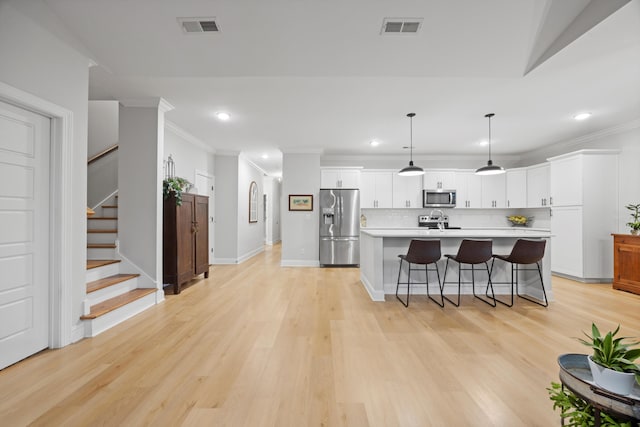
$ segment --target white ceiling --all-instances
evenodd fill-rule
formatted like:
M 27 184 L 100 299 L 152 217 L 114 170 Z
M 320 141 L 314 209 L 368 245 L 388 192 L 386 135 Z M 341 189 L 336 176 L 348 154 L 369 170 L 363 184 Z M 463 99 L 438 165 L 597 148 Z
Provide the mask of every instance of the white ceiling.
M 492 122 L 492 150 L 498 155 L 516 155 L 640 118 L 640 0 L 348 0 L 109 0 L 43 0 L 99 64 L 90 71 L 90 99 L 118 99 L 161 96 L 176 107 L 166 118 L 218 151 L 240 151 L 268 173 L 277 174 L 281 167 L 281 150 L 321 150 L 327 154 L 402 155 L 409 142 L 408 112 L 414 112 L 413 141 L 416 154 L 485 154 L 487 149 L 477 143 L 488 136 L 485 112 L 497 113 Z M 382 20 L 386 18 L 424 18 L 421 30 L 417 35 L 380 35 Z M 215 17 L 221 30 L 219 34 L 184 34 L 177 21 L 180 17 Z M 592 111 L 592 119 L 576 123 L 571 116 L 580 111 Z M 225 110 L 231 114 L 229 122 L 219 122 L 212 113 Z M 375 149 L 368 145 L 372 138 L 382 143 Z

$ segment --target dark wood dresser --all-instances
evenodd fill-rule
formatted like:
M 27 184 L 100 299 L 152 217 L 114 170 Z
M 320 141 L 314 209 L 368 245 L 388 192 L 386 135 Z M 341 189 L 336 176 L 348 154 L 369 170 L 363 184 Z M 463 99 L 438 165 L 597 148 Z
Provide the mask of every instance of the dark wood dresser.
M 198 275 L 204 273 L 204 277 L 208 278 L 209 265 L 208 248 L 208 197 L 187 193 L 182 193 L 182 206 L 177 206 L 174 194 L 164 200 L 163 219 L 163 284 L 173 284 L 174 295 L 180 293 L 181 285 Z
M 636 236 L 628 234 L 612 234 L 614 241 L 614 267 L 613 288 L 616 289 L 628 291 L 636 294 L 640 294 L 640 236 Z

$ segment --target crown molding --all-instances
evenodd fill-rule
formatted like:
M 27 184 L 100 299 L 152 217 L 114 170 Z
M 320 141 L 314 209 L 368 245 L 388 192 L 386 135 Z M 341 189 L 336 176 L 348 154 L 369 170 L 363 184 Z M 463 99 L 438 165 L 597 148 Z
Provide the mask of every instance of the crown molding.
M 286 148 L 279 148 L 282 153 L 285 154 L 315 154 L 322 155 L 324 151 L 323 149 L 313 148 L 288 147 Z
M 186 131 L 185 130 L 169 120 L 165 120 L 165 128 L 181 138 L 185 140 L 193 145 L 206 151 L 210 153 L 215 154 L 216 150 L 201 140 Z
M 143 98 L 123 99 L 119 100 L 120 104 L 126 107 L 147 108 L 157 108 L 164 113 L 173 110 L 175 107 L 163 98 L 159 97 L 152 97 L 150 98 Z
M 567 140 L 560 140 L 546 145 L 522 154 L 523 157 L 527 157 L 533 155 L 542 154 L 552 148 L 555 150 L 564 151 L 570 151 L 577 146 L 580 146 L 586 143 L 606 137 L 627 132 L 635 129 L 640 128 L 640 117 L 618 125 L 603 129 L 578 137 Z

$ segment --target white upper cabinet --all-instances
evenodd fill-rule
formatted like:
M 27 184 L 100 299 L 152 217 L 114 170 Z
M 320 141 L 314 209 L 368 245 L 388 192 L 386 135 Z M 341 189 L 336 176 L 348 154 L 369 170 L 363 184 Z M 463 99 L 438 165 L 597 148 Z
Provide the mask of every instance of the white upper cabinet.
M 554 206 L 573 206 L 582 205 L 583 185 L 583 171 L 582 156 L 577 155 L 568 157 L 559 158 L 555 158 L 551 161 L 550 172 L 550 185 L 551 191 L 550 196 L 550 204 Z
M 422 176 L 401 176 L 396 173 L 392 174 L 393 190 L 393 208 L 422 208 L 422 187 L 423 183 Z
M 543 164 L 531 166 L 527 168 L 527 207 L 531 208 L 544 207 L 549 207 L 550 191 L 550 166 L 548 162 Z
M 506 208 L 523 208 L 527 207 L 527 168 L 519 168 L 517 169 L 511 169 L 506 171 Z
M 480 208 L 482 201 L 482 185 L 481 176 L 477 175 L 471 171 L 460 171 L 455 174 L 457 196 L 457 201 L 456 208 Z
M 481 176 L 481 193 L 482 201 L 481 208 L 506 208 L 506 174 L 501 174 L 499 175 L 489 175 Z
M 321 168 L 321 188 L 360 188 L 361 175 L 361 171 L 358 169 Z
M 372 172 L 366 171 L 361 174 L 360 208 L 392 208 L 393 192 L 393 172 Z
M 426 171 L 423 177 L 423 188 L 428 190 L 441 189 L 448 189 L 446 190 L 456 189 L 456 174 L 454 171 L 446 170 L 433 170 L 429 171 Z

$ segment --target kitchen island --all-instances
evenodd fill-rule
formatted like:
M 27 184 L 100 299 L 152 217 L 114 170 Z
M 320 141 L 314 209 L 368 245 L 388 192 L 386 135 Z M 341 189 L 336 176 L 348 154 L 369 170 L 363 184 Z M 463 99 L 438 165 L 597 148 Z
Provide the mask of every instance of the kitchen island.
M 444 279 L 445 254 L 456 254 L 462 239 L 493 239 L 493 254 L 509 254 L 515 242 L 520 238 L 543 239 L 547 241 L 545 253 L 542 263 L 542 272 L 546 294 L 549 300 L 553 300 L 551 285 L 551 255 L 550 234 L 549 230 L 515 227 L 511 228 L 478 228 L 437 230 L 420 228 L 361 229 L 360 248 L 360 263 L 361 281 L 373 301 L 385 301 L 385 294 L 395 294 L 399 265 L 398 254 L 406 254 L 411 239 L 440 239 L 443 258 L 437 263 L 440 273 L 440 278 Z M 510 264 L 497 260 L 492 275 L 496 295 L 510 293 L 510 284 L 496 282 L 510 282 L 511 275 Z M 539 299 L 543 296 L 539 286 L 539 279 L 536 271 L 520 271 L 520 292 Z M 450 262 L 444 294 L 457 293 L 457 263 Z M 476 275 L 476 291 L 483 293 L 488 279 L 483 266 L 478 267 Z M 412 294 L 426 294 L 426 285 L 411 285 Z M 437 280 L 435 272 L 429 274 L 430 292 L 436 291 Z M 412 272 L 412 281 L 424 282 L 424 272 Z M 461 294 L 472 294 L 471 284 L 461 284 Z M 471 272 L 463 271 L 462 281 L 470 281 Z M 533 264 L 525 268 L 536 268 Z M 529 289 L 528 283 L 534 284 Z

